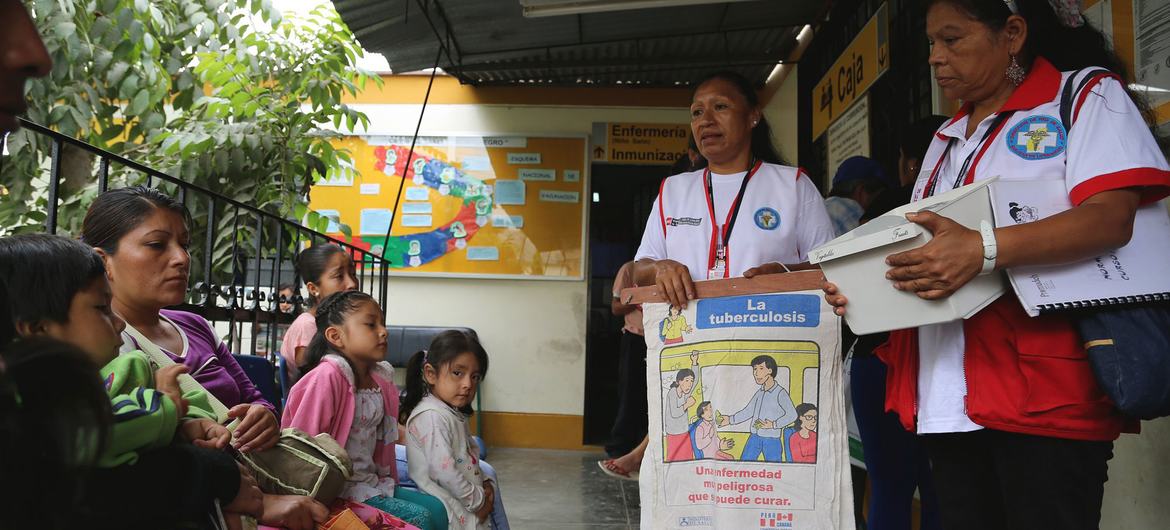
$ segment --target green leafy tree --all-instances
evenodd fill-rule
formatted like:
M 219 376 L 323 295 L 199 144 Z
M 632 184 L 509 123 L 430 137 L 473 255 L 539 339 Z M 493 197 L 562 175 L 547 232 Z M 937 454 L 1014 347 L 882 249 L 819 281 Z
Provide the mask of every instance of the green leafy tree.
M 328 221 L 304 208 L 310 185 L 330 172 L 353 167 L 349 153 L 332 147 L 334 133 L 321 129 L 328 124 L 353 130 L 369 126 L 367 116 L 340 102 L 345 95 L 356 95 L 366 82 L 382 80 L 356 66 L 363 52 L 332 6 L 323 6 L 304 16 L 283 16 L 266 0 L 87 0 L 35 0 L 29 5 L 55 64 L 49 77 L 30 82 L 28 119 L 250 205 L 322 229 Z M 0 168 L 0 232 L 37 231 L 42 227 L 47 197 L 46 161 L 51 143 L 39 135 L 23 130 L 8 137 L 8 153 Z M 62 181 L 60 231 L 76 232 L 85 208 L 96 193 L 94 158 L 79 149 L 67 148 L 61 154 Z M 243 225 L 233 232 L 231 212 L 219 212 L 215 263 L 227 263 L 233 241 L 247 248 L 255 229 Z M 197 232 L 206 229 L 207 204 L 192 202 Z M 144 176 L 121 170 L 111 182 L 139 182 Z

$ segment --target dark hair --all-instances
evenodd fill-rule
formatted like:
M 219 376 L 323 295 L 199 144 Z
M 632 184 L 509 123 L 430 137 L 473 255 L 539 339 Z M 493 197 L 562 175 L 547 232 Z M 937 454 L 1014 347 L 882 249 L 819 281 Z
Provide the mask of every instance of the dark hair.
M 696 410 L 698 416 L 701 418 L 703 412 L 705 408 L 711 405 L 711 401 L 703 401 L 699 403 L 699 404 Z
M 432 341 L 428 350 L 419 351 L 413 354 L 407 363 L 405 381 L 406 387 L 399 411 L 399 422 L 406 423 L 411 413 L 425 395 L 431 390 L 423 376 L 424 364 L 431 366 L 437 373 L 461 354 L 469 352 L 475 356 L 480 366 L 481 379 L 486 376 L 489 361 L 487 352 L 482 346 L 474 332 L 466 332 L 459 330 L 446 330 L 437 335 Z M 469 416 L 473 411 L 469 405 L 460 411 Z
M 801 417 L 808 412 L 817 410 L 816 405 L 809 403 L 803 403 L 796 406 L 797 417 L 794 423 L 795 428 L 799 430 L 802 426 L 802 421 Z
M 937 132 L 950 118 L 938 115 L 932 115 L 917 120 L 906 126 L 900 131 L 898 145 L 900 152 L 906 159 L 923 160 L 927 151 Z
M 707 160 L 702 155 L 697 146 L 693 135 L 688 135 L 688 150 L 679 157 L 671 167 L 670 174 L 672 175 L 689 172 L 707 167 Z M 692 160 L 691 156 L 691 152 L 698 153 L 698 160 Z
M 297 285 L 291 282 L 281 282 L 278 286 L 274 293 L 277 303 L 282 303 L 295 304 L 294 299 L 297 294 Z M 293 294 L 282 301 L 280 298 L 280 293 L 285 290 L 290 290 Z
M 81 505 L 86 474 L 104 451 L 111 423 L 110 401 L 94 364 L 75 346 L 48 338 L 36 337 L 12 342 L 0 352 L 7 366 L 2 376 L 6 389 L 0 410 L 0 474 L 4 478 L 0 491 L 0 526 L 18 528 L 42 525 L 52 528 L 63 528 L 76 522 L 79 510 L 73 507 Z M 45 485 L 29 489 L 33 483 Z
M 670 388 L 674 388 L 678 387 L 680 382 L 687 377 L 695 378 L 695 373 L 692 369 L 688 368 L 683 368 L 676 373 L 675 380 L 671 385 Z
M 1020 58 L 1029 62 L 1036 57 L 1044 57 L 1059 71 L 1077 70 L 1093 66 L 1105 68 L 1125 79 L 1129 78 L 1124 62 L 1120 59 L 1103 33 L 1091 25 L 1082 15 L 1083 25 L 1073 28 L 1064 25 L 1047 0 L 1015 0 L 1020 15 L 1028 24 L 1028 34 Z M 942 3 L 951 5 L 965 12 L 974 19 L 995 31 L 1002 30 L 1012 13 L 1003 0 L 928 0 L 926 8 Z M 1123 88 L 1150 124 L 1156 123 L 1148 101 L 1122 83 Z
M 300 373 L 306 374 L 318 365 L 325 356 L 336 351 L 326 337 L 324 332 L 331 326 L 338 326 L 343 325 L 346 317 L 358 308 L 362 303 L 377 303 L 371 295 L 360 291 L 341 291 L 328 296 L 322 301 L 317 309 L 315 317 L 317 331 L 307 347 L 304 364 L 299 367 Z M 342 354 L 352 368 L 353 364 Z
M 671 167 L 670 174 L 673 175 L 694 171 L 692 162 L 690 158 L 689 154 L 682 154 L 674 163 Z
M 773 142 L 773 135 L 769 124 L 761 109 L 761 115 L 758 124 L 752 129 L 750 150 L 752 155 L 755 159 L 774 164 L 788 165 L 777 150 Z M 696 84 L 691 96 L 703 85 L 710 81 L 721 80 L 728 82 L 746 99 L 751 108 L 759 109 L 759 98 L 755 88 L 747 78 L 736 72 L 724 70 L 711 73 L 703 77 Z
M 10 323 L 21 322 L 31 323 L 43 320 L 64 323 L 68 321 L 69 308 L 76 293 L 92 285 L 94 281 L 104 277 L 105 269 L 101 258 L 90 246 L 61 236 L 42 234 L 24 234 L 0 238 L 0 283 L 5 284 L 7 294 L 3 302 Z
M 12 316 L 9 306 L 9 299 L 5 284 L 0 277 L 0 349 L 4 348 L 10 342 L 16 338 L 16 334 Z M 0 366 L 0 377 L 2 375 L 4 367 Z
M 319 283 L 331 259 L 337 254 L 345 254 L 344 250 L 338 245 L 333 243 L 313 244 L 299 253 L 296 258 L 296 269 L 305 283 Z M 306 303 L 311 307 L 316 306 L 319 301 L 310 293 Z
M 122 237 L 142 223 L 145 218 L 156 209 L 168 210 L 180 215 L 186 226 L 190 226 L 190 212 L 183 204 L 157 189 L 139 185 L 124 188 L 112 189 L 99 195 L 90 206 L 84 219 L 81 231 L 81 238 L 84 243 L 113 255 L 117 251 L 118 244 Z
M 759 355 L 752 359 L 750 365 L 754 367 L 755 365 L 762 364 L 771 370 L 772 377 L 775 378 L 778 370 L 778 366 L 774 358 L 768 355 Z

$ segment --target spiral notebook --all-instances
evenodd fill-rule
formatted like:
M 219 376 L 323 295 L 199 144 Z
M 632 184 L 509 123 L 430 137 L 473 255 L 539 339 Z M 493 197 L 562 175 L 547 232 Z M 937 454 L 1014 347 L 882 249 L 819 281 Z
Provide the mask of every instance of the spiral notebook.
M 1032 316 L 1054 311 L 1170 300 L 1170 216 L 1164 203 L 1158 202 L 1138 208 L 1132 238 L 1125 246 L 1094 258 L 1066 265 L 1016 267 L 1007 270 L 1009 280 L 1028 314 Z M 1036 221 L 1072 208 L 1064 180 L 1009 180 L 1001 179 L 991 185 L 990 193 L 996 226 L 1002 227 Z

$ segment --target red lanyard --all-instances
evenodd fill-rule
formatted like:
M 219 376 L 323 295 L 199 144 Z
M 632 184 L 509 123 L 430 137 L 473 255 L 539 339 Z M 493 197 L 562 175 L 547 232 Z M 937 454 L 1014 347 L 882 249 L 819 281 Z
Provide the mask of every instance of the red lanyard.
M 705 169 L 703 177 L 705 185 L 706 198 L 712 227 L 708 269 L 712 270 L 716 266 L 717 248 L 723 248 L 724 266 L 724 278 L 729 277 L 729 243 L 731 234 L 738 216 L 739 209 L 749 181 L 762 165 L 762 162 L 756 161 L 753 157 L 749 165 L 750 169 L 742 179 L 740 188 L 728 212 L 728 216 L 723 225 L 718 225 L 715 215 L 710 168 Z M 722 246 L 718 247 L 721 241 Z
M 995 138 L 1006 123 L 1014 113 L 1014 111 L 999 113 L 989 126 L 988 129 L 980 140 L 976 150 L 971 153 L 966 159 L 958 172 L 952 185 L 952 189 L 971 183 L 974 179 L 975 168 L 991 144 L 988 140 Z M 948 158 L 949 152 L 956 142 L 956 138 L 951 138 L 929 178 L 921 198 L 926 198 L 934 195 L 941 166 Z

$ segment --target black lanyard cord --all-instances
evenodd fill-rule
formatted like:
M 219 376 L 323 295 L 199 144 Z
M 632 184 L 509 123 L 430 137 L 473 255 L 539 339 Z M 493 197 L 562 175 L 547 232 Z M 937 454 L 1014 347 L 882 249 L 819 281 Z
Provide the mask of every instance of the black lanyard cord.
M 704 178 L 708 198 L 710 199 L 712 221 L 715 225 L 716 230 L 722 229 L 721 238 L 722 244 L 722 248 L 727 248 L 733 228 L 736 222 L 742 201 L 745 194 L 748 183 L 758 168 L 754 156 L 750 162 L 748 171 L 742 180 L 740 188 L 734 201 L 730 215 L 725 227 L 721 227 L 715 218 L 715 206 L 711 178 L 711 172 L 709 168 L 705 171 Z
M 956 176 L 952 184 L 952 189 L 959 187 L 965 177 L 976 154 L 981 151 L 981 147 L 991 138 L 1014 113 L 1016 111 L 1009 111 L 998 114 L 987 129 L 974 150 L 968 155 Z M 941 176 L 936 174 L 925 194 L 923 198 L 933 196 Z M 940 159 L 940 163 L 946 160 L 950 151 L 957 141 L 957 138 L 951 138 Z

